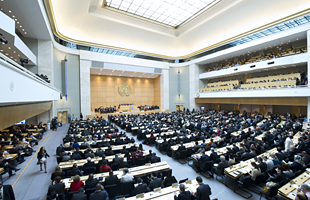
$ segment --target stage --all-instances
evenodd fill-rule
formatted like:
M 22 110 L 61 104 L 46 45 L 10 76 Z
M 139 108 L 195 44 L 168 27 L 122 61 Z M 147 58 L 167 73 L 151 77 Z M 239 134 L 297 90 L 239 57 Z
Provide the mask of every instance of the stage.
M 156 110 L 140 111 L 136 111 L 126 112 L 122 112 L 106 113 L 102 114 L 98 113 L 92 113 L 91 115 L 87 115 L 86 117 L 91 119 L 91 118 L 99 116 L 99 117 L 103 117 L 103 118 L 107 119 L 108 115 L 123 115 L 138 114 L 142 115 L 147 113 L 164 112 L 169 112 L 168 110 L 166 111 L 162 111 L 159 109 L 154 109 Z

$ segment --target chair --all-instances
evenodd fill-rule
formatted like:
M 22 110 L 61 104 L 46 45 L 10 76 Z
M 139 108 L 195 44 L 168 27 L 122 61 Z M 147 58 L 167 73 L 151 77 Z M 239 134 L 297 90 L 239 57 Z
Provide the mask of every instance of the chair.
M 145 184 L 149 185 L 149 180 L 148 175 L 140 175 L 142 176 L 137 176 L 136 175 L 135 180 L 137 180 L 137 178 L 141 178 L 143 181 L 143 183 L 147 183 Z
M 115 171 L 119 169 L 118 164 L 116 163 L 112 163 L 111 166 L 112 171 Z
M 149 145 L 151 146 L 155 145 L 155 141 L 156 139 L 157 138 L 154 137 L 150 138 Z
M 69 192 L 68 194 L 67 192 L 66 198 L 67 200 L 71 200 L 74 193 L 75 194 L 79 192 Z
M 186 160 L 185 160 L 187 157 L 187 150 L 183 150 L 179 152 L 177 152 L 177 161 L 182 164 L 185 164 L 186 162 Z
M 129 196 L 128 194 L 126 195 L 121 195 L 115 196 L 115 198 L 116 200 L 119 199 L 125 198 Z
M 271 187 L 269 191 L 269 193 L 265 193 L 264 191 L 260 190 L 260 200 L 261 200 L 262 195 L 263 196 L 267 199 L 268 198 L 272 198 L 276 196 L 278 192 L 278 190 L 280 186 L 281 185 L 277 184 L 276 185 Z
M 95 172 L 95 168 L 93 167 L 89 167 L 91 168 L 85 168 L 83 171 L 85 172 L 82 174 L 86 175 L 93 174 Z
M 58 164 L 61 162 L 62 158 L 60 157 L 56 157 L 57 161 L 57 165 Z
M 251 180 L 251 176 L 246 176 L 243 181 L 237 181 L 237 183 L 234 188 L 234 192 L 243 197 L 244 198 L 248 199 L 252 197 L 252 194 L 244 189 L 250 186 L 252 181 Z M 243 191 L 245 193 L 249 194 L 249 196 L 246 196 L 242 194 L 237 192 L 237 188 L 239 187 L 239 190 Z
M 134 187 L 135 181 L 131 181 L 129 182 L 125 182 L 121 184 L 121 195 L 130 195 L 134 189 Z
M 85 190 L 85 194 L 87 195 L 87 199 L 91 198 L 90 197 L 90 193 L 91 195 L 94 191 L 95 193 L 95 188 L 89 188 Z
M 137 159 L 135 162 L 135 163 L 137 166 L 141 166 L 145 164 L 145 158 L 141 158 L 143 159 Z
M 119 189 L 117 184 L 113 184 L 111 185 L 107 185 L 103 188 L 108 192 L 110 198 L 111 198 L 115 197 L 118 193 L 118 191 Z
M 188 179 L 188 178 L 184 179 L 183 179 L 179 181 L 179 184 L 186 182 Z

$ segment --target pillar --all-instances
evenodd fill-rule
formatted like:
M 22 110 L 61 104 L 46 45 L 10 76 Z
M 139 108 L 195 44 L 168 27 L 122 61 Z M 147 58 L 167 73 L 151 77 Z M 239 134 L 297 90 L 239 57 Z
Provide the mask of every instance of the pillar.
M 199 91 L 199 66 L 196 64 L 192 64 L 190 65 L 189 66 L 189 94 L 190 108 L 188 109 L 192 110 L 193 108 L 196 109 L 198 108 L 197 104 L 195 102 L 196 95 Z
M 216 103 L 215 106 L 215 110 L 220 110 L 220 104 Z
M 80 60 L 80 101 L 81 103 L 80 108 L 81 112 L 83 115 L 84 119 L 86 119 L 86 116 L 91 114 L 91 108 L 90 89 L 90 73 L 91 61 L 85 60 Z M 78 117 L 80 116 L 75 116 Z
M 160 83 L 161 101 L 161 108 L 159 108 L 163 111 L 169 110 L 169 70 L 167 69 L 163 69 L 160 78 Z
M 309 75 L 310 69 L 310 50 L 309 52 L 310 46 L 310 30 L 308 30 L 307 33 L 307 50 L 308 48 L 307 55 L 307 61 L 308 59 L 307 66 L 307 70 L 306 74 L 308 74 L 308 87 L 310 87 Z
M 309 123 L 310 119 L 309 121 L 310 115 L 310 97 L 308 97 L 307 111 L 307 120 Z
M 38 54 L 37 58 L 38 74 L 43 74 L 47 76 L 50 81 L 50 83 L 54 85 L 55 81 L 54 82 L 53 70 L 54 72 L 53 63 L 53 46 L 52 41 L 42 40 L 38 40 Z M 40 122 L 45 123 L 53 117 L 54 117 L 54 114 L 52 108 L 50 110 L 38 115 L 37 119 L 39 123 Z

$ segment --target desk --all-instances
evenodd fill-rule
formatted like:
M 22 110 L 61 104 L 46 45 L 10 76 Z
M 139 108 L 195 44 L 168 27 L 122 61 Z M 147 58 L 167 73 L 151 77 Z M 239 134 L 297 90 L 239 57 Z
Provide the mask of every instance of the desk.
M 187 149 L 195 146 L 195 142 L 197 141 L 194 141 L 192 142 L 182 144 L 185 146 L 186 150 Z M 214 140 L 214 142 L 218 142 L 221 138 L 217 136 L 213 138 L 211 138 L 205 139 L 205 143 L 211 142 L 209 141 L 212 139 Z M 180 146 L 180 144 L 176 144 L 178 145 L 171 146 L 171 150 L 173 151 L 177 151 L 179 146 Z M 199 139 L 198 144 L 201 144 L 203 141 L 204 140 L 200 140 Z
M 226 81 L 220 82 L 208 83 L 207 85 L 208 87 L 215 86 L 213 87 L 219 86 L 226 85 L 230 86 L 228 85 L 239 85 L 239 80 L 234 80 L 230 81 Z
M 100 142 L 105 141 L 109 142 L 111 140 L 115 141 L 117 139 L 115 138 L 110 138 L 112 139 L 107 138 L 103 140 L 96 140 L 96 142 Z M 93 140 L 89 141 L 86 141 L 90 144 L 95 141 Z M 80 145 L 83 143 L 84 143 L 84 141 L 82 142 L 78 142 L 79 146 Z M 120 139 L 124 139 L 123 140 L 127 138 L 125 137 L 120 137 Z
M 151 199 L 170 200 L 172 200 L 174 199 L 174 193 L 176 192 L 178 196 L 179 192 L 179 187 L 178 185 L 175 187 L 171 187 L 173 186 L 163 188 L 158 192 L 149 192 L 144 194 L 144 198 L 142 198 L 146 200 Z M 184 183 L 183 183 L 185 186 L 186 187 L 186 191 L 191 191 L 196 192 L 197 189 L 199 185 L 198 184 L 196 180 L 191 180 Z M 126 200 L 134 200 L 138 199 L 134 196 L 132 197 L 126 198 Z
M 305 183 L 309 185 L 310 185 L 310 179 L 309 181 L 310 174 L 310 170 L 308 167 L 307 170 L 305 172 L 294 179 L 280 188 L 279 188 L 278 192 L 281 197 L 285 199 L 287 199 L 294 200 L 297 192 L 297 188 L 298 188 L 300 184 Z
M 162 171 L 170 169 L 170 167 L 165 160 L 164 162 L 149 164 L 143 165 L 145 166 L 141 166 L 130 168 L 128 169 L 130 173 L 134 176 L 140 176 L 145 174 L 149 174 L 155 171 Z M 104 179 L 100 182 L 104 182 L 105 181 L 105 177 L 107 177 L 109 176 L 109 172 L 106 172 L 102 173 L 94 174 L 94 178 L 104 177 L 102 178 Z M 67 178 L 62 180 L 65 184 L 65 188 L 68 189 L 70 188 L 70 184 L 72 181 L 72 179 L 71 178 Z M 117 171 L 113 171 L 114 175 L 118 175 L 117 176 L 120 180 L 123 173 L 123 170 L 121 169 Z M 88 178 L 88 176 L 81 176 L 80 179 L 81 181 L 85 182 Z
M 241 89 L 245 89 L 262 88 L 266 88 L 264 87 L 268 88 L 269 86 L 272 87 L 277 87 L 292 86 L 296 86 L 296 80 L 291 80 L 289 81 L 283 81 L 273 82 L 259 83 L 247 84 L 243 84 L 241 85 Z
M 73 160 L 65 162 L 61 162 L 59 163 L 59 167 L 63 169 L 67 169 L 71 168 L 73 164 L 77 164 L 78 167 L 82 167 L 87 161 L 87 159 L 83 159 L 81 160 Z M 102 157 L 96 157 L 92 158 L 92 162 L 93 161 L 96 163 L 94 164 L 98 164 L 99 161 L 102 160 Z M 106 158 L 104 159 L 106 159 L 110 162 L 112 162 L 115 157 L 115 155 L 111 155 L 113 156 L 106 156 Z M 149 151 L 143 151 L 143 154 L 144 156 L 149 154 Z M 117 154 L 120 158 L 125 156 L 125 154 Z
M 123 149 L 123 146 L 127 147 L 125 148 L 127 149 L 133 146 L 138 147 L 138 144 L 136 143 L 131 143 L 127 144 L 119 145 L 114 145 L 110 146 L 114 152 L 114 150 L 119 150 Z M 110 147 L 101 147 L 102 150 L 108 149 Z M 95 151 L 99 148 L 91 148 L 91 150 Z M 81 152 L 83 152 L 87 150 L 88 149 L 80 149 Z M 74 150 L 70 150 L 72 151 L 67 151 L 72 153 L 76 151 Z

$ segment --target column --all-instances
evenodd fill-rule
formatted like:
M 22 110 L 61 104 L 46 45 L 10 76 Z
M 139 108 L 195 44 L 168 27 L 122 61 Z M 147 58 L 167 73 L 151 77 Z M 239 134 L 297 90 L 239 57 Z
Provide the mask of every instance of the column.
M 216 103 L 215 106 L 215 110 L 220 110 L 220 104 Z
M 307 61 L 308 59 L 307 66 L 308 81 L 308 87 L 310 87 L 309 75 L 310 69 L 310 50 L 309 52 L 310 46 L 310 30 L 308 30 L 307 33 L 307 50 L 308 48 L 307 55 Z
M 160 83 L 161 101 L 161 108 L 160 108 L 162 111 L 169 110 L 169 70 L 165 69 L 163 69 L 162 72 L 160 79 Z
M 53 69 L 54 71 L 53 64 L 53 45 L 51 41 L 45 40 L 38 40 L 38 54 L 37 58 L 38 74 L 43 74 L 47 76 L 50 81 L 51 84 L 55 83 L 54 82 Z M 47 111 L 39 115 L 38 116 L 37 118 L 38 122 L 47 123 L 48 120 L 51 120 L 52 117 L 54 117 L 53 109 L 51 107 L 50 111 Z
M 91 110 L 90 91 L 90 73 L 91 61 L 85 60 L 80 60 L 80 98 L 81 106 L 80 104 L 81 109 L 81 113 L 83 114 L 84 119 L 86 119 L 86 116 L 91 114 Z M 77 116 L 75 117 L 80 117 L 78 116 Z
M 197 104 L 195 102 L 196 95 L 199 91 L 199 66 L 197 64 L 193 64 L 189 65 L 189 92 L 190 110 L 195 109 L 197 108 Z

